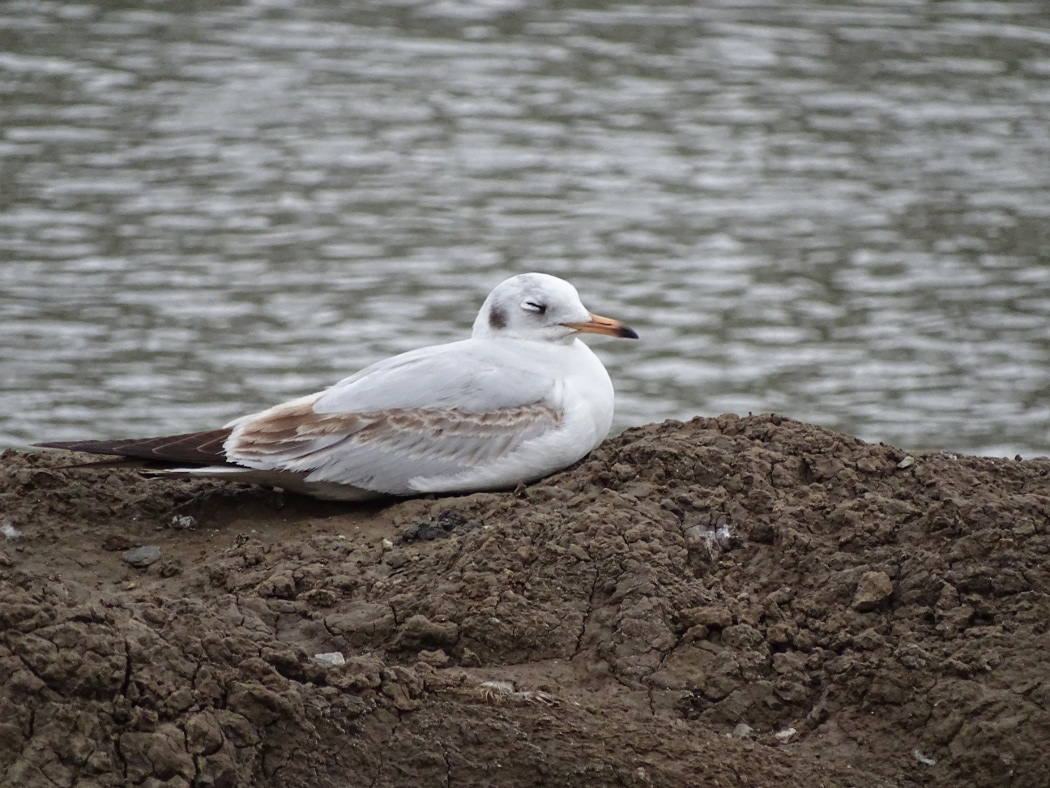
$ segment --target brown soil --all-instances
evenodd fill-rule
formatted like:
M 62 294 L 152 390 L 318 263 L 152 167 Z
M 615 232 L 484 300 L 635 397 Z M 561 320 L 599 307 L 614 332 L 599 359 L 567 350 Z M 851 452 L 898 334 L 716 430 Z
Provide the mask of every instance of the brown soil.
M 1023 461 L 918 453 L 909 466 L 904 452 L 780 417 L 724 417 L 636 428 L 606 443 L 575 468 L 514 493 L 391 501 L 367 507 L 328 503 L 217 483 L 146 480 L 130 470 L 60 469 L 69 456 L 7 452 L 0 461 L 0 525 L 19 532 L 0 540 L 0 783 L 15 786 L 838 786 L 1046 786 L 1050 754 L 1050 459 Z M 160 547 L 160 558 L 143 569 L 127 564 L 124 551 L 142 545 Z M 346 664 L 325 667 L 313 655 L 341 652 Z

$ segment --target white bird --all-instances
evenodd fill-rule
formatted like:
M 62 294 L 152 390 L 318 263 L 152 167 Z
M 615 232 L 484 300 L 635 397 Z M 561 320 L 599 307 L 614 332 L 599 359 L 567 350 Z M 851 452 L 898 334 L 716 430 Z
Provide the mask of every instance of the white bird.
M 577 336 L 585 332 L 637 339 L 637 334 L 619 321 L 588 313 L 571 283 L 547 274 L 527 273 L 505 280 L 490 293 L 479 312 L 469 339 L 407 352 L 377 363 L 322 391 L 234 420 L 221 430 L 145 439 L 42 443 L 37 446 L 163 462 L 162 473 L 274 486 L 329 500 L 363 500 L 380 495 L 405 495 L 507 489 L 536 480 L 567 467 L 594 449 L 607 436 L 613 418 L 614 392 L 609 375 L 597 357 Z

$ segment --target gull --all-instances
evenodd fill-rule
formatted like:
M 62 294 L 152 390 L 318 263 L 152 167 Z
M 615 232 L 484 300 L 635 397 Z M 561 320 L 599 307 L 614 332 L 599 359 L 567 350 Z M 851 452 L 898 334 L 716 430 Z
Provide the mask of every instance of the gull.
M 484 301 L 469 339 L 409 351 L 374 364 L 321 391 L 231 421 L 223 429 L 153 438 L 40 443 L 35 446 L 123 457 L 128 462 L 152 461 L 153 473 L 189 477 L 207 477 L 280 488 L 327 500 L 359 501 L 384 495 L 406 496 L 430 493 L 462 493 L 516 488 L 565 468 L 591 452 L 609 433 L 615 400 L 612 382 L 600 360 L 577 336 L 587 333 L 637 339 L 636 332 L 619 321 L 589 313 L 572 284 L 548 274 L 526 272 L 501 282 Z

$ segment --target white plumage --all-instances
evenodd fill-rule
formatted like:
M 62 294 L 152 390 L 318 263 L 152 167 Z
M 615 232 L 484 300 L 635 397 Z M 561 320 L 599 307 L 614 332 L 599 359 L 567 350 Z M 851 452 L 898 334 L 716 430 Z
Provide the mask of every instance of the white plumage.
M 588 313 L 571 284 L 550 275 L 532 273 L 509 278 L 493 290 L 482 307 L 469 339 L 408 352 L 373 365 L 316 394 L 293 400 L 231 422 L 218 464 L 172 468 L 158 472 L 197 476 L 218 476 L 229 480 L 278 486 L 326 499 L 359 500 L 383 494 L 402 495 L 504 489 L 544 477 L 581 459 L 604 439 L 612 424 L 614 392 L 608 373 L 593 352 L 576 336 L 583 332 L 635 338 L 637 334 L 617 321 Z M 52 445 L 144 457 L 143 451 L 115 451 L 113 442 Z M 150 458 L 166 459 L 157 439 L 150 439 Z M 192 436 L 177 436 L 180 447 Z

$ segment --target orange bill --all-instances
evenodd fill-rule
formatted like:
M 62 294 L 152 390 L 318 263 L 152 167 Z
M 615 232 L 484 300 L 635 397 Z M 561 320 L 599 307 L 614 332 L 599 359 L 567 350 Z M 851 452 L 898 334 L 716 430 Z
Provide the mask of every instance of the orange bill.
M 616 337 L 637 339 L 638 335 L 634 330 L 617 320 L 598 315 L 590 314 L 591 321 L 575 323 L 563 323 L 563 325 L 582 333 L 590 333 L 607 335 Z

